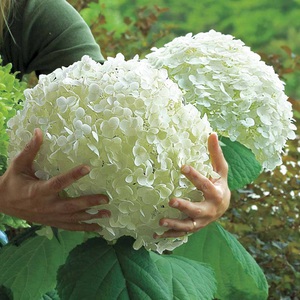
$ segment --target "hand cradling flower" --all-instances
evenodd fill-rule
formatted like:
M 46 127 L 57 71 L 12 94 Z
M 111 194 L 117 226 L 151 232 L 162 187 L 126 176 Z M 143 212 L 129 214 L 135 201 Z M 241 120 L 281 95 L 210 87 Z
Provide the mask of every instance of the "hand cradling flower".
M 136 240 L 134 246 L 137 250 L 141 246 L 161 252 L 166 249 L 171 250 L 188 240 L 187 237 L 154 239 L 153 234 L 162 235 L 167 229 L 160 226 L 158 221 L 162 218 L 185 218 L 182 213 L 168 205 L 170 197 L 193 198 L 196 188 L 187 178 L 180 173 L 180 167 L 186 164 L 191 165 L 206 177 L 218 177 L 209 162 L 207 151 L 207 140 L 211 130 L 205 115 L 201 118 L 198 110 L 192 104 L 184 105 L 181 91 L 175 83 L 169 79 L 166 70 L 156 70 L 147 62 L 136 57 L 128 61 L 120 54 L 113 58 L 109 58 L 102 66 L 86 56 L 68 68 L 61 68 L 48 75 L 41 76 L 38 84 L 33 88 L 25 91 L 25 108 L 9 121 L 11 150 L 9 155 L 11 160 L 21 150 L 30 139 L 35 128 L 40 127 L 44 133 L 44 142 L 35 162 L 36 177 L 47 179 L 71 168 L 79 162 L 92 166 L 90 173 L 65 190 L 70 197 L 88 194 L 107 194 L 110 199 L 109 205 L 101 205 L 101 209 L 108 208 L 112 217 L 92 220 L 102 227 L 100 234 L 110 242 L 124 235 L 133 236 Z M 96 206 L 88 211 L 93 214 L 98 211 Z

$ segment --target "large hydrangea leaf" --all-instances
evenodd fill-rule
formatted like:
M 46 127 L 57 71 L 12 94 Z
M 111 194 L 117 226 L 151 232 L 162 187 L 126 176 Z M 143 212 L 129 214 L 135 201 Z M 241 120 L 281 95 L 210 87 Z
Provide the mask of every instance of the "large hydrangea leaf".
M 177 257 L 173 255 L 159 255 L 153 252 L 152 251 L 151 256 L 165 280 L 173 295 L 173 299 L 186 299 L 209 300 L 213 299 L 216 291 L 216 282 L 214 274 L 211 268 L 206 264 L 201 263 L 188 259 L 179 256 Z
M 58 294 L 56 290 L 52 290 L 54 291 L 48 292 L 44 295 L 43 296 L 40 300 L 60 300 L 60 296 L 59 298 Z
M 252 257 L 243 247 L 232 234 L 223 229 L 223 227 L 217 223 L 213 223 L 191 236 L 188 243 L 176 248 L 173 253 L 200 262 L 204 262 L 209 264 L 214 269 L 218 287 L 216 298 L 224 300 L 263 300 L 267 299 L 268 291 L 268 285 L 265 277 L 259 266 Z
M 116 245 L 110 246 L 103 238 L 94 238 L 75 248 L 70 254 L 64 266 L 59 269 L 57 290 L 61 299 L 75 300 L 84 299 L 99 299 L 103 300 L 120 299 L 172 299 L 170 293 L 166 284 L 155 265 L 149 256 L 149 252 L 142 248 L 137 251 L 132 248 L 132 240 L 127 238 L 120 238 Z
M 231 190 L 235 190 L 241 188 L 246 185 L 250 183 L 258 177 L 262 170 L 261 166 L 250 149 L 247 148 L 238 142 L 237 141 L 233 142 L 228 138 L 224 137 L 220 137 L 221 147 L 226 160 L 229 166 L 228 179 L 228 185 Z
M 3 300 L 13 300 L 12 296 L 12 292 L 10 290 L 3 286 L 0 286 L 0 299 Z
M 132 247 L 133 239 L 128 237 L 123 237 L 114 245 L 108 245 L 106 241 L 100 238 L 89 239 L 86 243 L 75 248 L 70 254 L 64 266 L 61 267 L 58 274 L 58 284 L 57 289 L 62 300 L 97 299 L 105 300 L 118 299 L 128 299 L 132 300 L 149 299 L 162 299 L 166 300 L 177 299 L 190 299 L 205 300 L 211 299 L 216 288 L 215 281 L 212 270 L 202 264 L 182 258 L 170 257 L 149 252 L 143 248 L 135 251 Z
M 64 231 L 58 234 L 59 241 L 55 238 L 51 240 L 40 236 L 36 236 L 27 239 L 18 246 L 9 243 L 0 250 L 0 285 L 11 291 L 13 295 L 13 299 L 23 300 L 34 299 L 39 299 L 50 290 L 54 289 L 56 285 L 56 275 L 58 267 L 63 264 L 69 251 L 78 244 L 83 241 L 83 233 L 77 233 Z

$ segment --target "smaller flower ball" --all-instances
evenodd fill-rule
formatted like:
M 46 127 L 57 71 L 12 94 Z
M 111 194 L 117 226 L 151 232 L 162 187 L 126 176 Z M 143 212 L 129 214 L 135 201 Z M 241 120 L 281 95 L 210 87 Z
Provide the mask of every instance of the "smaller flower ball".
M 40 127 L 44 133 L 44 142 L 36 158 L 34 166 L 38 178 L 47 179 L 82 163 L 92 166 L 89 175 L 81 179 L 65 190 L 70 197 L 88 194 L 107 194 L 110 200 L 109 204 L 91 208 L 88 212 L 92 214 L 98 210 L 106 208 L 111 211 L 111 217 L 106 219 L 96 219 L 92 221 L 101 225 L 100 235 L 110 242 L 122 236 L 131 236 L 135 238 L 134 249 L 143 247 L 160 252 L 173 249 L 187 241 L 187 237 L 179 238 L 153 239 L 154 233 L 161 234 L 168 229 L 159 226 L 159 220 L 164 217 L 175 218 L 186 218 L 182 213 L 168 205 L 170 197 L 180 197 L 196 201 L 203 200 L 196 189 L 180 172 L 180 167 L 184 164 L 192 165 L 205 176 L 219 176 L 212 170 L 207 149 L 207 139 L 212 130 L 205 115 L 201 119 L 199 111 L 192 105 L 184 105 L 182 93 L 177 84 L 168 78 L 167 71 L 155 69 L 147 61 L 137 58 L 127 61 L 119 54 L 114 58 L 110 58 L 102 65 L 85 56 L 79 61 L 67 68 L 58 69 L 46 76 L 40 76 L 39 82 L 34 88 L 26 90 L 24 109 L 9 121 L 10 148 L 9 159 L 14 158 L 30 139 L 35 128 Z
M 194 104 L 204 116 L 206 114 L 214 131 L 221 135 L 229 137 L 232 141 L 237 141 L 252 150 L 257 159 L 266 170 L 271 170 L 281 164 L 281 154 L 287 140 L 295 137 L 291 103 L 287 101 L 287 97 L 284 92 L 284 85 L 272 67 L 268 66 L 261 60 L 259 55 L 251 51 L 242 41 L 234 39 L 232 35 L 226 35 L 212 30 L 206 33 L 190 34 L 177 38 L 160 48 L 153 48 L 151 53 L 146 56 L 149 63 L 159 69 L 163 68 L 167 70 L 169 75 L 180 87 L 184 92 L 184 102 Z

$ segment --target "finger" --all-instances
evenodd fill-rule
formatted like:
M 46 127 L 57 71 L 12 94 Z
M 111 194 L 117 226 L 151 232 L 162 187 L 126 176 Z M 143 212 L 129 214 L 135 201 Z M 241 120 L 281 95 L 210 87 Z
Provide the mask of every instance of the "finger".
M 218 138 L 216 133 L 213 133 L 209 136 L 208 141 L 208 150 L 211 158 L 211 162 L 214 169 L 221 177 L 226 178 L 227 178 L 228 170 L 228 165 L 225 159 L 221 148 L 219 144 Z
M 199 218 L 202 217 L 204 212 L 203 211 L 201 208 L 201 203 L 199 202 L 193 202 L 179 198 L 172 198 L 169 202 L 169 204 L 170 206 L 179 210 L 186 215 L 193 219 Z
M 190 202 L 190 201 L 178 198 L 172 198 L 169 202 L 170 206 L 179 210 L 190 218 L 193 219 L 200 219 L 198 218 L 212 220 L 216 218 L 217 214 L 218 214 L 219 202 L 215 200 L 205 200 L 201 202 Z
M 35 158 L 38 152 L 39 151 L 43 141 L 43 138 L 42 131 L 38 128 L 34 130 L 34 135 L 32 139 L 27 143 L 25 147 L 14 160 L 14 166 L 17 171 L 32 170 L 32 165 Z
M 98 195 L 92 195 L 82 196 L 75 198 L 60 199 L 55 204 L 53 208 L 54 211 L 60 212 L 66 214 L 72 213 L 89 209 L 90 208 L 95 206 L 107 204 L 109 201 L 108 197 L 105 195 L 100 195 L 102 194 Z
M 166 227 L 170 230 L 172 231 L 183 232 L 194 232 L 198 230 L 202 227 L 204 227 L 200 223 L 201 220 L 186 218 L 181 220 L 177 219 L 170 219 L 165 218 L 161 219 L 159 224 L 164 227 Z
M 184 174 L 191 182 L 197 189 L 203 192 L 205 198 L 209 198 L 213 196 L 212 193 L 214 193 L 215 189 L 213 182 L 201 174 L 192 167 L 187 165 L 183 165 L 181 169 L 182 174 Z
M 44 182 L 46 186 L 46 190 L 53 193 L 57 193 L 61 191 L 79 179 L 85 176 L 86 175 L 90 172 L 90 168 L 87 166 L 83 165 L 81 166 L 75 167 L 75 168 L 63 174 L 58 175 Z
M 62 215 L 61 217 L 64 221 L 66 223 L 74 224 L 79 223 L 85 221 L 102 218 L 109 218 L 111 215 L 110 211 L 106 210 L 99 210 L 97 213 L 93 214 L 88 213 L 85 211 L 78 212 L 70 215 Z

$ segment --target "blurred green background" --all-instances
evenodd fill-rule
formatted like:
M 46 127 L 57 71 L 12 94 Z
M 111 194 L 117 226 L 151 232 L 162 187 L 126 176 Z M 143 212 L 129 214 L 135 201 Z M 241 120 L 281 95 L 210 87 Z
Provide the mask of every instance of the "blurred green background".
M 295 121 L 297 128 L 297 139 L 288 142 L 283 155 L 283 165 L 272 172 L 264 173 L 254 182 L 237 191 L 233 191 L 230 208 L 220 221 L 227 230 L 234 234 L 260 265 L 266 275 L 269 285 L 269 299 L 300 299 L 300 222 L 299 218 L 300 202 L 300 174 L 299 169 L 300 161 L 299 148 L 300 92 L 300 40 L 299 36 L 300 22 L 300 0 L 187 0 L 183 1 L 167 0 L 111 0 L 107 1 L 89 0 L 68 0 L 79 11 L 91 28 L 96 40 L 100 44 L 104 57 L 115 56 L 119 51 L 129 58 L 137 54 L 142 56 L 148 53 L 153 46 L 160 46 L 176 37 L 190 32 L 195 33 L 208 31 L 211 29 L 235 36 L 260 55 L 269 65 L 273 65 L 275 70 L 286 83 L 286 93 L 293 105 Z
M 285 46 L 289 47 L 292 53 L 300 53 L 300 41 L 299 37 L 300 25 L 300 0 L 188 0 L 184 1 L 168 0 L 154 0 L 150 2 L 145 0 L 111 0 L 109 1 L 72 1 L 79 3 L 78 6 L 84 7 L 87 2 L 94 2 L 89 5 L 94 10 L 84 10 L 83 15 L 88 22 L 92 22 L 100 10 L 105 13 L 106 23 L 101 25 L 119 37 L 127 30 L 133 27 L 134 23 L 124 26 L 124 18 L 128 17 L 134 22 L 138 19 L 137 9 L 142 7 L 153 8 L 155 5 L 161 9 L 166 8 L 167 10 L 160 13 L 156 22 L 152 24 L 151 31 L 157 34 L 162 31 L 168 29 L 168 34 L 163 38 L 159 38 L 155 43 L 156 46 L 160 46 L 164 43 L 170 41 L 173 37 L 183 35 L 189 32 L 196 33 L 213 29 L 220 32 L 230 34 L 243 41 L 255 51 L 269 54 L 286 55 L 286 52 L 280 47 Z M 290 96 L 300 98 L 300 74 L 299 71 L 292 74 L 287 74 L 287 92 Z M 285 60 L 285 68 L 295 67 Z M 117 53 L 106 53 L 113 56 Z

